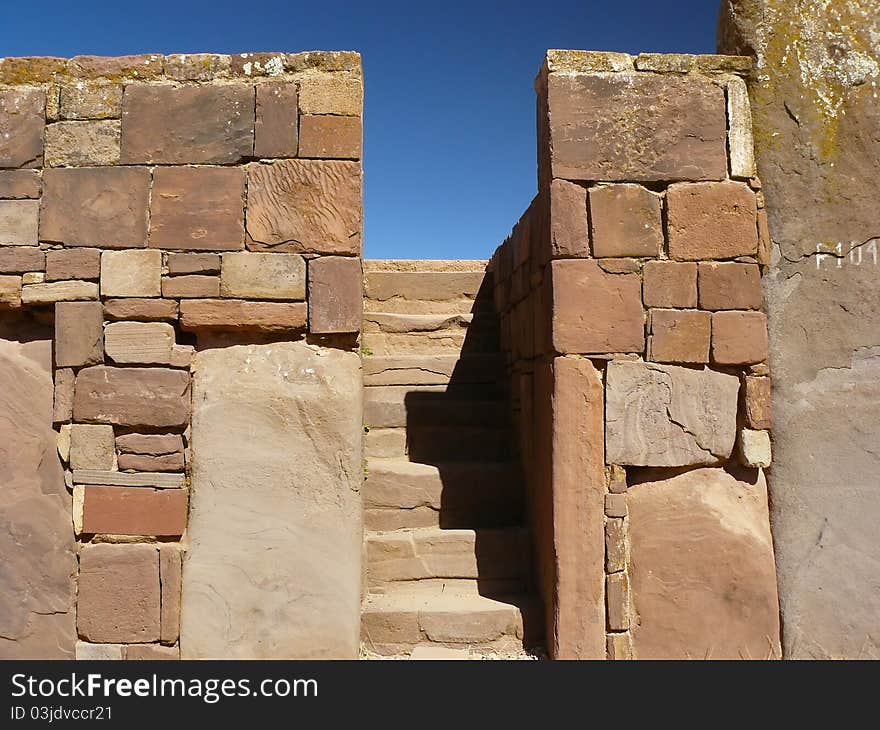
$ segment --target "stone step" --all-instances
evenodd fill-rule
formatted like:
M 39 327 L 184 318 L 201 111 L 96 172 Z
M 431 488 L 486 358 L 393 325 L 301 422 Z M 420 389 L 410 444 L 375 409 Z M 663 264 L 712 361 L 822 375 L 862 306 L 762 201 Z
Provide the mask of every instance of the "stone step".
M 433 464 L 454 461 L 504 461 L 512 456 L 514 438 L 509 428 L 477 427 L 436 427 L 424 426 L 409 428 L 369 428 L 364 437 L 365 456 L 386 459 L 407 459 L 412 462 Z
M 524 588 L 529 579 L 530 549 L 528 530 L 518 527 L 506 528 L 464 529 L 421 528 L 368 534 L 365 539 L 367 583 L 370 590 L 389 583 L 418 581 L 431 579 L 488 580 L 519 580 Z
M 485 299 L 475 300 L 466 298 L 440 301 L 417 300 L 398 298 L 393 298 L 385 300 L 364 299 L 364 314 L 390 313 L 407 314 L 467 314 L 479 311 L 493 311 L 493 303 Z
M 362 641 L 367 650 L 385 655 L 406 653 L 418 645 L 434 645 L 458 647 L 475 646 L 498 651 L 516 651 L 539 644 L 543 634 L 542 606 L 535 596 L 523 594 L 493 598 L 473 593 L 418 591 L 410 592 L 394 592 L 386 594 L 367 594 L 362 605 Z
M 362 488 L 365 528 L 369 530 L 390 530 L 425 527 L 462 528 L 515 526 L 522 523 L 524 497 L 519 467 L 514 462 L 478 463 L 470 462 L 435 465 L 417 463 L 400 460 L 368 459 L 366 479 Z
M 431 386 L 374 386 L 364 388 L 364 423 L 372 428 L 385 428 L 429 426 L 506 426 L 509 422 L 509 405 L 498 397 L 502 394 L 501 386 L 465 384 L 450 387 L 441 385 Z
M 474 300 L 481 296 L 492 299 L 492 277 L 483 270 L 484 266 L 469 266 L 462 270 L 437 270 L 440 266 L 434 266 L 432 270 L 390 270 L 378 271 L 367 265 L 364 276 L 364 292 L 365 298 L 377 301 L 385 301 L 396 299 L 427 301 Z
M 361 348 L 364 355 L 390 356 L 423 355 L 495 354 L 500 353 L 500 333 L 495 329 L 491 330 L 477 331 L 461 328 L 456 330 L 442 330 L 431 332 L 405 332 L 401 333 L 365 332 L 361 335 Z
M 501 354 L 439 355 L 425 355 L 375 356 L 363 358 L 364 386 L 386 385 L 425 385 L 455 383 L 493 383 L 504 382 L 504 358 Z

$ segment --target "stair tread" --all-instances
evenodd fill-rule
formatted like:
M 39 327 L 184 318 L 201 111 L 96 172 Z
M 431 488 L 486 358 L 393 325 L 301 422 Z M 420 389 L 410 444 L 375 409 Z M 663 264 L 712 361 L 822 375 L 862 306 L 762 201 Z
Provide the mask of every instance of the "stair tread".
M 406 612 L 459 613 L 479 611 L 483 612 L 502 611 L 518 611 L 531 606 L 538 601 L 537 595 L 530 593 L 522 593 L 491 597 L 463 591 L 427 591 L 415 589 L 410 591 L 399 589 L 389 593 L 367 593 L 364 599 L 364 611 L 381 612 Z

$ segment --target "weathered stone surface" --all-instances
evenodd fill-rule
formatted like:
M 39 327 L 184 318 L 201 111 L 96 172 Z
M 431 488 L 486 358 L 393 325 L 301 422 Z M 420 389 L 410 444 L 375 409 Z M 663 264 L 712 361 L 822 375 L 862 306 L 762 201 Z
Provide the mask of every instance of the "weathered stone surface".
M 104 346 L 107 356 L 116 363 L 123 364 L 169 364 L 171 357 L 171 353 L 175 340 L 174 328 L 170 324 L 159 322 L 113 322 L 105 327 Z
M 679 466 L 716 463 L 730 457 L 736 437 L 736 419 L 739 384 L 737 377 L 709 370 L 702 371 L 667 365 L 620 361 L 611 361 L 607 370 L 605 439 L 607 463 L 640 466 Z
M 75 279 L 80 280 L 97 280 L 100 276 L 100 261 L 101 253 L 99 249 L 81 248 L 68 250 L 51 250 L 46 252 L 46 281 L 54 281 Z
M 746 73 L 753 70 L 753 59 L 748 57 L 707 54 L 661 53 L 640 53 L 635 60 L 635 68 L 642 71 L 652 71 L 664 73 L 721 73 L 725 72 Z
M 114 165 L 119 163 L 120 125 L 119 120 L 98 120 L 96 121 L 68 121 L 49 124 L 46 130 L 45 155 L 46 165 L 50 167 L 73 166 L 93 166 Z
M 122 146 L 121 159 L 123 164 L 157 163 L 162 164 L 183 164 L 188 163 L 219 164 L 234 163 L 253 155 L 254 135 L 254 86 L 247 84 L 232 83 L 220 85 L 179 87 L 135 84 L 126 86 L 122 106 Z
M 214 276 L 188 275 L 190 276 L 163 277 L 161 282 L 162 290 L 162 296 L 168 298 L 216 298 L 221 296 L 220 277 Z
M 314 333 L 347 333 L 360 331 L 363 314 L 363 282 L 360 258 L 328 256 L 310 260 L 308 267 L 309 320 L 310 331 Z
M 196 167 L 162 167 L 155 170 L 153 182 L 149 245 L 153 248 L 199 250 L 232 250 L 244 248 L 244 209 L 245 173 L 243 168 L 235 167 L 224 168 Z
M 35 170 L 0 170 L 0 199 L 35 199 L 40 197 L 41 183 L 39 172 Z
M 219 274 L 222 260 L 218 254 L 202 253 L 170 253 L 167 258 L 168 273 L 172 275 L 213 274 Z
M 177 302 L 168 300 L 154 299 L 132 298 L 128 299 L 109 299 L 104 302 L 104 314 L 107 319 L 120 320 L 176 320 L 178 315 L 178 307 Z
M 587 207 L 587 191 L 585 187 L 562 179 L 554 179 L 551 183 L 550 191 L 551 209 L 551 256 L 560 258 L 573 257 L 588 257 L 590 252 Z
M 607 654 L 606 658 L 609 660 L 628 660 L 632 659 L 632 651 L 631 638 L 629 633 L 612 633 L 607 636 Z
M 705 310 L 750 309 L 760 309 L 762 305 L 761 275 L 758 265 L 754 264 L 727 262 L 701 262 L 699 266 L 699 286 L 700 308 Z
M 623 519 L 608 519 L 605 525 L 605 567 L 606 573 L 612 573 L 625 571 L 627 551 L 626 553 L 625 523 Z
M 50 361 L 51 343 L 45 339 L 26 346 L 13 339 L 0 341 L 0 521 L 0 549 L 4 557 L 0 565 L 0 656 L 4 659 L 72 659 L 76 640 L 75 618 L 76 562 L 74 537 L 70 518 L 71 500 L 65 488 L 63 473 L 57 454 L 55 433 L 52 429 L 52 382 Z M 45 351 L 45 358 L 34 359 L 28 349 L 36 346 Z
M 181 579 L 182 573 L 181 556 L 181 550 L 173 545 L 161 545 L 160 550 L 161 617 L 161 630 L 160 641 L 164 644 L 173 644 L 179 639 L 180 617 Z M 184 522 L 186 516 L 184 506 Z
M 189 545 L 184 565 L 180 647 L 183 658 L 278 658 L 357 657 L 360 637 L 361 507 L 358 491 L 362 480 L 361 446 L 360 361 L 358 354 L 330 349 L 320 351 L 303 343 L 288 342 L 204 350 L 196 354 L 193 435 L 192 502 L 188 532 Z M 266 560 L 264 555 L 285 555 L 284 560 Z M 244 438 L 251 445 L 243 452 L 239 447 Z
M 306 296 L 306 266 L 303 258 L 297 254 L 241 252 L 224 254 L 222 258 L 221 277 L 221 293 L 223 297 L 238 298 L 304 300 Z
M 295 84 L 289 83 L 271 83 L 261 84 L 256 87 L 256 112 L 254 156 L 264 158 L 296 157 L 298 147 L 298 116 L 297 93 Z
M 768 356 L 767 316 L 761 312 L 741 311 L 723 311 L 712 313 L 712 362 L 723 365 L 744 365 L 764 362 Z
M 730 174 L 732 178 L 753 178 L 757 174 L 755 161 L 750 102 L 745 82 L 741 79 L 735 78 L 729 81 L 727 85 L 727 97 L 728 131 Z
M 44 91 L 34 88 L 19 88 L 0 90 L 0 129 L 4 130 L 0 138 L 0 167 L 10 168 L 19 167 L 34 167 L 42 164 L 43 154 L 43 137 L 46 96 Z
M 17 276 L 0 276 L 0 307 L 5 307 L 16 308 L 21 306 L 22 277 Z
M 55 363 L 57 367 L 78 367 L 97 364 L 103 362 L 104 341 L 103 336 L 103 310 L 100 302 L 60 302 L 55 305 Z
M 613 518 L 623 518 L 627 516 L 626 497 L 625 493 L 612 493 L 605 495 L 604 510 L 606 517 Z
M 629 611 L 629 583 L 626 573 L 618 573 L 613 575 L 609 575 L 606 580 L 606 599 L 608 628 L 613 631 L 625 631 L 630 628 Z
M 88 534 L 101 533 L 124 535 L 135 535 L 176 537 L 182 534 L 186 526 L 188 496 L 184 489 L 153 489 L 142 487 L 86 486 L 84 490 L 83 532 Z
M 74 57 L 69 63 L 69 72 L 77 77 L 85 79 L 100 79 L 105 78 L 135 80 L 142 79 L 152 79 L 161 76 L 163 68 L 163 56 L 158 54 L 135 54 L 137 55 L 115 56 L 109 57 L 105 56 L 83 55 Z
M 77 609 L 77 626 L 80 636 L 88 641 L 128 643 L 159 641 L 160 630 L 159 552 L 154 545 L 89 544 L 83 546 L 80 555 L 80 567 Z
M 653 309 L 650 314 L 650 335 L 648 345 L 648 359 L 657 362 L 680 363 L 708 363 L 711 335 L 711 314 L 706 312 Z
M 81 641 L 77 641 L 75 649 L 75 659 L 91 661 L 97 660 L 112 661 L 118 661 L 123 659 L 123 655 L 126 647 L 122 644 L 94 644 Z
M 118 368 L 102 366 L 81 369 L 76 378 L 74 405 L 74 419 L 80 422 L 100 422 L 126 426 L 173 427 L 187 425 L 190 411 L 190 376 L 185 371 L 162 368 Z
M 141 434 L 133 433 L 119 436 L 116 440 L 116 446 L 121 454 L 140 454 L 157 456 L 182 452 L 183 448 L 182 436 L 175 434 Z
M 672 258 L 682 260 L 721 259 L 755 255 L 757 251 L 757 206 L 755 194 L 747 184 L 727 181 L 706 183 L 682 183 L 671 185 L 667 192 L 667 227 L 669 239 L 669 253 Z
M 129 661 L 133 660 L 142 661 L 148 660 L 165 661 L 179 660 L 179 647 L 175 646 L 164 646 L 160 644 L 144 644 L 142 645 L 130 645 L 126 648 L 125 659 Z
M 61 86 L 59 103 L 61 118 L 71 120 L 106 119 L 118 119 L 121 113 L 121 105 L 123 88 L 121 84 L 100 82 L 96 83 L 78 83 Z M 117 133 L 117 155 L 118 153 L 118 131 Z
M 55 369 L 53 417 L 53 422 L 69 421 L 72 417 L 72 413 L 74 390 L 74 381 L 75 377 L 72 369 Z
M 744 380 L 744 399 L 746 424 L 751 428 L 761 430 L 771 428 L 772 422 L 771 379 L 766 377 L 747 376 Z
M 22 303 L 36 305 L 52 304 L 63 301 L 88 300 L 97 300 L 99 296 L 98 284 L 94 282 L 76 281 L 60 281 L 56 282 L 31 284 L 22 286 L 21 297 Z
M 253 164 L 248 167 L 248 200 L 247 231 L 251 241 L 248 246 L 255 249 L 270 248 L 274 251 L 310 252 L 328 254 L 359 254 L 361 249 L 362 202 L 361 197 L 361 171 L 358 163 L 345 161 L 285 160 L 269 164 Z
M 161 283 L 162 255 L 160 251 L 104 251 L 101 255 L 101 294 L 105 297 L 157 297 L 161 295 Z
M 229 299 L 195 299 L 180 301 L 180 317 L 181 327 L 185 330 L 196 330 L 205 328 L 222 330 L 251 329 L 266 331 L 288 331 L 305 329 L 307 322 L 307 304 L 303 302 L 257 302 Z
M 334 73 L 317 73 L 300 79 L 299 100 L 300 113 L 304 115 L 332 114 L 337 115 L 360 116 L 362 111 L 363 91 L 363 83 L 360 76 Z
M 737 0 L 723 4 L 718 47 L 756 56 L 761 82 L 749 84 L 758 166 L 766 197 L 774 257 L 765 283 L 770 324 L 770 354 L 774 370 L 774 459 L 771 494 L 786 656 L 793 658 L 878 658 L 877 618 L 880 613 L 880 545 L 876 538 L 880 500 L 875 478 L 880 471 L 878 404 L 880 400 L 880 304 L 876 183 L 880 160 L 880 108 L 875 97 L 880 57 L 877 48 L 880 20 L 875 3 L 840 0 L 825 4 L 813 0 L 795 5 L 774 0 Z
M 174 453 L 157 456 L 151 456 L 135 454 L 121 454 L 118 458 L 118 469 L 123 470 L 130 470 L 142 472 L 182 472 L 185 467 L 185 461 L 183 453 Z
M 0 273 L 18 273 L 42 271 L 45 267 L 45 256 L 41 250 L 32 246 L 23 246 L 21 247 L 0 247 Z
M 661 472 L 629 488 L 629 535 L 631 547 L 630 578 L 635 611 L 639 619 L 631 628 L 636 659 L 756 659 L 779 658 L 779 620 L 773 547 L 769 526 L 766 484 L 760 472 L 750 471 L 738 476 L 722 470 L 702 468 L 667 477 Z
M 112 470 L 115 466 L 115 452 L 113 427 L 109 425 L 97 424 L 77 424 L 72 424 L 71 431 L 70 454 L 70 468 L 77 470 Z
M 639 185 L 627 184 L 592 187 L 589 192 L 591 238 L 593 257 L 657 257 L 662 250 L 664 241 L 660 196 Z
M 0 246 L 36 246 L 38 242 L 38 230 L 39 202 L 32 200 L 0 200 Z
M 185 486 L 186 479 L 184 474 L 156 473 L 127 473 L 103 470 L 74 470 L 72 476 L 74 484 L 128 487 L 151 487 L 167 489 L 179 489 Z
M 147 168 L 106 167 L 102 168 L 68 168 L 48 169 L 43 172 L 43 194 L 40 221 L 40 240 L 72 246 L 86 246 L 106 248 L 136 248 L 146 246 L 150 174 Z
M 723 89 L 704 79 L 649 75 L 611 74 L 551 74 L 547 77 L 552 176 L 574 180 L 605 181 L 717 180 L 725 177 L 727 169 L 726 134 L 726 107 Z
M 196 53 L 192 54 L 176 54 L 166 55 L 164 59 L 164 72 L 167 77 L 181 81 L 207 81 L 217 78 L 228 76 L 231 69 L 231 60 L 229 55 L 205 53 Z
M 552 342 L 557 352 L 591 354 L 638 352 L 644 351 L 644 314 L 641 302 L 641 280 L 637 274 L 616 275 L 604 272 L 595 261 L 572 259 L 552 261 L 551 265 L 552 287 Z M 591 292 L 589 297 L 584 296 L 584 292 Z
M 361 157 L 362 139 L 361 119 L 357 117 L 326 115 L 303 115 L 300 120 L 298 157 L 309 158 L 357 159 Z
M 750 467 L 765 468 L 769 467 L 772 461 L 771 444 L 769 432 L 765 430 L 758 430 L 743 428 L 740 433 L 739 444 L 739 451 L 741 463 L 745 466 Z

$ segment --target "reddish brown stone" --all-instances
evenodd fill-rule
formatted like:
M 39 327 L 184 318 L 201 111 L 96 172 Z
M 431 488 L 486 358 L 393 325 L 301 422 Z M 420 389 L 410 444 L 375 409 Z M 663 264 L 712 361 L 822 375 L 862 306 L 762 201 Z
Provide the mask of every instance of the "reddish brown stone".
M 160 636 L 159 552 L 154 545 L 87 544 L 83 546 L 80 555 L 79 585 L 77 607 L 77 626 L 79 634 L 85 640 L 100 643 L 125 643 L 158 641 Z
M 764 430 L 772 428 L 772 411 L 771 382 L 770 378 L 762 377 L 746 376 L 745 380 L 744 395 L 746 423 L 751 429 Z
M 57 302 L 55 306 L 55 364 L 60 368 L 91 365 L 103 362 L 104 347 L 103 330 L 103 310 L 100 302 Z
M 764 362 L 768 355 L 768 339 L 766 315 L 760 312 L 732 311 L 723 311 L 712 314 L 712 361 L 720 365 L 743 365 Z
M 361 172 L 359 163 L 347 161 L 285 160 L 270 164 L 252 164 L 248 169 L 247 231 L 250 238 L 248 247 L 257 250 L 266 248 L 276 251 L 309 252 L 328 254 L 359 254 L 361 245 L 362 204 L 361 197 Z
M 168 298 L 215 298 L 220 296 L 220 278 L 215 276 L 188 275 L 190 276 L 162 277 L 162 296 Z
M 131 660 L 142 661 L 146 660 L 167 661 L 179 660 L 180 656 L 178 646 L 164 646 L 160 644 L 144 644 L 142 645 L 131 645 L 126 648 L 125 653 L 125 659 L 131 661 Z
M 43 138 L 45 122 L 46 95 L 43 90 L 32 88 L 11 88 L 0 91 L 0 164 L 0 168 L 27 167 L 35 167 L 43 164 Z
M 170 427 L 184 426 L 188 424 L 190 411 L 190 376 L 186 371 L 163 368 L 122 368 L 97 366 L 81 370 L 76 377 L 74 404 L 74 419 L 79 422 L 96 422 L 127 426 Z
M 678 260 L 726 259 L 741 256 L 754 256 L 757 252 L 757 210 L 755 194 L 745 183 L 729 182 L 684 183 L 671 185 L 667 192 L 669 251 L 671 257 Z
M 697 306 L 697 265 L 693 263 L 682 263 L 666 261 L 650 261 L 645 264 L 644 271 L 644 304 L 649 307 L 680 308 L 692 308 Z
M 300 120 L 299 143 L 299 157 L 308 158 L 358 159 L 361 157 L 362 133 L 361 121 L 359 117 L 352 117 L 328 115 L 303 115 Z
M 137 55 L 116 56 L 110 57 L 87 55 L 77 56 L 71 59 L 69 64 L 71 73 L 78 77 L 88 79 L 106 78 L 117 79 L 121 78 L 134 80 L 143 79 L 151 79 L 161 77 L 163 70 L 163 56 L 158 54 L 141 54 Z
M 43 194 L 40 221 L 40 240 L 59 243 L 69 246 L 97 246 L 103 248 L 129 248 L 144 247 L 146 243 L 150 181 L 150 172 L 147 168 L 104 167 L 100 168 L 66 168 L 46 169 L 43 174 Z
M 173 275 L 204 274 L 217 274 L 220 272 L 221 264 L 220 256 L 216 254 L 195 253 L 191 254 L 187 253 L 172 253 L 168 255 L 167 262 L 168 272 Z
M 125 298 L 123 299 L 109 299 L 104 302 L 104 314 L 107 319 L 116 320 L 136 320 L 140 321 L 159 320 L 176 320 L 178 316 L 178 306 L 176 301 L 157 299 Z
M 183 471 L 185 467 L 184 457 L 182 453 L 177 453 L 158 456 L 150 456 L 135 454 L 120 454 L 118 457 L 118 468 L 121 470 L 128 470 L 150 472 L 170 472 Z
M 251 84 L 234 84 L 177 87 L 135 84 L 127 86 L 123 97 L 121 159 L 122 164 L 139 164 L 144 163 L 177 164 L 193 163 L 212 164 L 235 163 L 253 155 L 254 139 L 254 88 Z
M 360 258 L 329 256 L 310 260 L 308 267 L 309 328 L 311 332 L 323 334 L 336 333 L 352 333 L 360 331 L 363 313 L 362 272 Z
M 100 278 L 100 249 L 81 248 L 68 250 L 51 250 L 46 253 L 46 281 L 52 281 L 73 279 L 80 280 L 94 280 Z
M 180 624 L 181 578 L 181 551 L 174 545 L 161 545 L 160 550 L 161 617 L 161 629 L 160 642 L 167 644 L 173 644 L 178 640 Z
M 209 299 L 199 300 L 181 300 L 180 307 L 180 318 L 182 330 L 195 330 L 204 328 L 217 329 L 237 329 L 248 328 L 267 331 L 284 331 L 305 329 L 307 321 L 307 306 L 305 302 L 262 302 L 228 299 L 223 300 Z
M 18 273 L 44 271 L 45 265 L 45 255 L 41 250 L 35 247 L 27 246 L 4 247 L 0 246 L 0 273 Z
M 629 613 L 629 585 L 625 572 L 607 576 L 606 587 L 607 621 L 608 629 L 612 631 L 624 631 L 630 628 Z
M 0 199 L 36 199 L 40 197 L 41 183 L 39 173 L 35 170 L 0 170 Z
M 610 353 L 643 352 L 645 343 L 644 314 L 641 302 L 641 280 L 636 274 L 610 274 L 603 271 L 594 260 L 570 259 L 553 261 L 551 265 L 553 308 L 552 334 L 553 346 L 559 353 L 602 354 Z
M 657 257 L 662 250 L 664 240 L 660 197 L 641 186 L 632 184 L 621 184 L 589 188 L 590 221 L 593 257 Z
M 82 532 L 92 534 L 100 533 L 124 535 L 163 536 L 181 536 L 186 526 L 188 496 L 186 491 L 181 489 L 152 489 L 144 487 L 86 486 L 84 490 L 83 519 Z
M 588 257 L 590 250 L 589 234 L 587 220 L 587 191 L 584 187 L 565 180 L 554 179 L 551 184 L 550 192 L 551 204 L 551 256 L 555 258 Z
M 762 305 L 761 277 L 759 267 L 755 264 L 727 262 L 704 262 L 699 264 L 699 301 L 701 309 L 712 311 L 730 309 L 760 309 Z
M 655 362 L 670 363 L 708 363 L 711 335 L 711 314 L 707 312 L 653 309 L 650 313 L 650 334 L 648 346 L 648 359 Z
M 256 112 L 254 156 L 261 158 L 297 157 L 298 139 L 298 107 L 296 87 L 290 82 L 260 84 L 256 86 Z
M 131 433 L 116 437 L 116 446 L 120 453 L 126 454 L 159 455 L 172 454 L 183 450 L 182 436 L 175 434 L 164 434 L 160 435 Z

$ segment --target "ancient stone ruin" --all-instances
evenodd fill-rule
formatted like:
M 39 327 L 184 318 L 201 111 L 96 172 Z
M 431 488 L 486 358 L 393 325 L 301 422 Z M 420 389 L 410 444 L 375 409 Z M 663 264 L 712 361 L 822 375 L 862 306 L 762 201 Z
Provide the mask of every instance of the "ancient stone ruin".
M 538 194 L 489 261 L 364 261 L 362 257 L 361 64 L 356 52 L 0 59 L 0 508 L 0 658 L 156 659 L 534 655 L 562 659 L 878 657 L 880 585 L 872 527 L 880 508 L 869 467 L 876 466 L 876 356 L 878 351 L 875 206 L 866 190 L 880 166 L 876 91 L 880 13 L 859 16 L 874 32 L 845 30 L 866 3 L 842 2 L 806 9 L 846 46 L 844 71 L 821 60 L 826 36 L 769 0 L 724 1 L 717 56 L 548 51 L 537 78 Z M 854 495 L 844 506 L 834 482 L 849 472 Z M 822 308 L 829 320 L 801 322 Z

